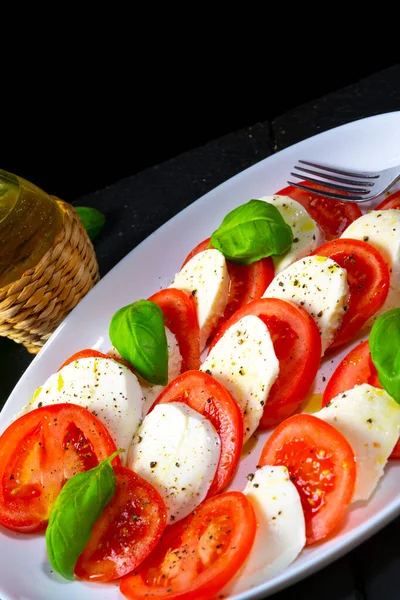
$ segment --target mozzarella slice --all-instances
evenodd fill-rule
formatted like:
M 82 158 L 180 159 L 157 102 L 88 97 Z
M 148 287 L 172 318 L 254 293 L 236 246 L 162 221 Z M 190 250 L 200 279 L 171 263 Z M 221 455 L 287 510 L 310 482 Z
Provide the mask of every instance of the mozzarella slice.
M 332 400 L 330 404 L 313 415 L 322 419 L 340 431 L 347 440 L 352 448 L 355 455 L 357 466 L 357 475 L 353 501 L 366 500 L 370 497 L 383 473 L 385 464 L 399 437 L 400 427 L 400 406 L 385 391 L 366 384 L 362 384 L 340 394 Z
M 212 331 L 223 314 L 227 303 L 229 290 L 229 277 L 225 259 L 221 252 L 215 249 L 210 249 L 199 253 L 190 260 L 175 277 L 170 287 L 180 289 L 191 293 L 194 297 L 196 302 L 198 319 L 200 330 L 200 345 L 203 350 Z
M 163 498 L 166 504 L 169 523 L 176 522 L 189 514 L 203 501 L 214 478 L 219 461 L 221 444 L 219 436 L 210 421 L 184 403 L 167 403 L 158 405 L 145 418 L 134 439 L 129 453 L 128 466 L 154 486 Z
M 384 304 L 366 324 L 366 328 L 370 328 L 378 316 L 389 310 L 400 306 L 400 210 L 389 209 L 381 211 L 372 211 L 360 217 L 350 224 L 341 237 L 344 238 L 356 239 L 367 242 L 373 246 L 380 252 L 388 266 L 391 275 L 389 292 Z
M 299 494 L 295 486 L 290 480 L 287 468 L 283 466 L 264 466 L 249 477 L 249 481 L 244 492 L 254 508 L 258 527 L 254 543 L 248 558 L 240 572 L 224 590 L 224 594 L 237 594 L 248 589 L 250 579 L 252 587 L 260 584 L 279 573 L 292 563 L 304 547 L 306 539 L 304 515 Z
M 349 288 L 347 280 L 347 272 L 331 259 L 320 256 L 308 256 L 294 263 L 274 278 L 262 297 L 273 297 L 288 301 L 301 306 L 310 313 L 319 328 L 322 346 L 322 355 L 332 342 L 344 316 L 347 307 L 349 295 Z
M 25 413 L 41 406 L 62 403 L 73 403 L 84 407 L 91 411 L 107 428 L 114 440 L 117 447 L 125 450 L 120 459 L 125 462 L 128 450 L 142 417 L 142 392 L 136 376 L 126 367 L 111 359 L 90 357 L 76 360 L 49 377 L 42 387 L 38 388 L 33 397 L 23 411 Z
M 243 416 L 244 426 L 244 443 L 254 432 L 258 426 L 271 388 L 279 373 L 279 362 L 276 356 L 269 332 L 262 320 L 255 316 L 250 315 L 242 318 L 228 329 L 222 337 L 212 349 L 200 369 L 210 374 L 216 379 L 229 391 L 240 407 Z
M 317 224 L 310 216 L 305 208 L 298 202 L 287 196 L 277 195 L 260 197 L 260 199 L 274 205 L 278 210 L 287 224 L 291 227 L 293 234 L 293 242 L 289 251 L 282 255 L 272 257 L 275 269 L 275 274 L 278 274 L 296 261 L 308 255 L 323 243 L 324 239 L 323 235 Z

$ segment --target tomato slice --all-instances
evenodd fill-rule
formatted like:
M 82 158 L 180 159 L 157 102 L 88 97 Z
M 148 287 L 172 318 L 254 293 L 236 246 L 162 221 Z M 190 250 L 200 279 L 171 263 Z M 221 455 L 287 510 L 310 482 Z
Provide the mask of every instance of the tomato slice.
M 240 492 L 229 492 L 208 499 L 193 513 L 177 524 L 167 527 L 165 534 L 153 552 L 134 572 L 121 580 L 120 591 L 131 600 L 143 600 L 152 598 L 176 600 L 209 600 L 223 588 L 237 572 L 247 557 L 254 541 L 256 530 L 256 521 L 253 508 L 245 495 Z
M 135 374 L 133 366 L 127 361 L 121 358 L 116 358 L 93 349 L 87 348 L 89 349 L 84 349 L 77 352 L 71 356 L 59 367 L 58 371 L 74 361 L 86 358 L 102 358 L 115 360 L 128 368 Z
M 279 375 L 270 392 L 260 424 L 260 428 L 269 428 L 275 426 L 290 415 L 298 408 L 308 392 L 319 368 L 321 353 L 321 340 L 318 328 L 311 316 L 301 307 L 279 299 L 271 298 L 264 298 L 247 304 L 238 311 L 221 327 L 212 341 L 210 349 L 216 344 L 228 328 L 245 316 L 250 315 L 258 316 L 268 327 L 280 368 Z
M 311 194 L 308 192 L 292 186 L 287 186 L 276 193 L 279 195 L 286 195 L 300 203 L 317 223 L 323 232 L 327 241 L 339 237 L 350 224 L 362 215 L 360 208 L 356 203 L 344 202 L 326 197 Z M 320 190 L 324 190 L 323 186 L 307 182 L 307 186 Z
M 182 265 L 181 269 L 195 256 L 199 253 L 204 251 L 210 248 L 214 248 L 210 244 L 211 238 L 208 238 L 196 245 L 187 256 Z
M 347 354 L 340 363 L 332 375 L 324 391 L 322 402 L 322 406 L 326 406 L 331 400 L 341 393 L 352 389 L 357 385 L 367 383 L 378 388 L 382 388 L 379 380 L 377 371 L 372 361 L 368 341 L 367 340 L 360 343 Z M 400 459 L 400 437 L 389 458 L 396 459 Z
M 379 205 L 374 208 L 374 210 L 378 210 L 396 209 L 400 209 L 400 190 L 385 198 Z
M 342 434 L 329 424 L 311 415 L 302 414 L 292 416 L 276 428 L 264 446 L 258 465 L 283 465 L 288 468 L 291 479 L 299 493 L 304 513 L 306 526 L 306 545 L 310 545 L 324 538 L 338 525 L 349 505 L 353 494 L 356 477 L 356 466 L 354 454 L 349 444 Z
M 72 475 L 92 468 L 117 450 L 114 442 L 104 425 L 85 408 L 71 404 L 59 404 L 38 408 L 20 417 L 9 426 L 0 438 L 0 524 L 12 530 L 24 533 L 29 533 L 41 530 L 46 527 L 51 507 L 62 486 Z M 116 457 L 113 461 L 114 466 L 120 465 L 120 458 Z
M 347 354 L 336 368 L 329 381 L 326 387 L 323 395 L 322 406 L 324 406 L 339 394 L 353 388 L 357 385 L 367 383 L 375 387 L 382 387 L 379 381 L 376 369 L 372 361 L 368 343 L 368 339 L 360 343 Z
M 191 369 L 198 369 L 200 366 L 200 332 L 198 322 L 196 304 L 194 298 L 189 294 L 181 290 L 169 288 L 160 291 L 152 295 L 149 300 L 157 304 L 163 310 L 165 324 L 176 337 L 178 342 L 180 351 L 182 358 L 182 367 L 181 372 Z
M 58 371 L 59 371 L 66 366 L 71 363 L 77 360 L 85 358 L 111 358 L 103 353 L 93 349 L 88 348 L 79 351 L 75 353 L 67 359 L 64 362 L 59 368 Z
M 224 313 L 216 329 L 217 329 L 240 308 L 249 302 L 260 298 L 274 277 L 274 266 L 271 257 L 267 257 L 255 262 L 250 265 L 238 265 L 226 260 L 230 281 L 230 286 L 228 300 Z M 196 246 L 189 254 L 183 263 L 182 267 L 192 258 L 197 254 L 207 249 L 210 243 L 210 237 Z
M 228 485 L 236 470 L 240 457 L 243 440 L 243 419 L 239 407 L 228 391 L 216 380 L 211 376 L 200 371 L 189 371 L 174 379 L 161 393 L 151 408 L 160 403 L 173 402 L 183 402 L 210 420 L 219 435 L 221 442 L 221 454 L 215 477 L 208 491 L 207 498 L 217 494 Z
M 81 579 L 99 582 L 106 582 L 123 576 L 135 569 L 150 553 L 158 543 L 165 528 L 166 522 L 166 509 L 165 504 L 158 492 L 152 485 L 128 468 L 121 466 L 114 468 L 116 479 L 116 491 L 112 500 L 106 507 L 101 517 L 95 524 L 89 541 L 79 558 L 75 567 L 75 574 Z
M 340 327 L 330 348 L 332 349 L 344 344 L 353 339 L 356 334 L 362 327 L 377 311 L 385 302 L 389 290 L 390 276 L 388 268 L 381 254 L 369 244 L 363 241 L 342 238 L 325 243 L 311 254 L 329 257 L 347 271 L 347 278 L 349 286 L 349 301 L 346 313 Z

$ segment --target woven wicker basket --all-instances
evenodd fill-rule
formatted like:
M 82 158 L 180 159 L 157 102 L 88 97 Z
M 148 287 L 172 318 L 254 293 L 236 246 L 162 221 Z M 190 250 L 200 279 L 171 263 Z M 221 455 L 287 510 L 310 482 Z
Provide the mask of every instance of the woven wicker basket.
M 99 279 L 99 270 L 93 246 L 74 208 L 70 205 L 57 199 L 60 206 L 64 213 L 64 227 L 55 237 L 53 245 L 35 267 L 25 272 L 20 279 L 0 289 L 0 336 L 4 336 L 24 345 L 32 353 L 37 353 L 67 314 L 93 286 Z

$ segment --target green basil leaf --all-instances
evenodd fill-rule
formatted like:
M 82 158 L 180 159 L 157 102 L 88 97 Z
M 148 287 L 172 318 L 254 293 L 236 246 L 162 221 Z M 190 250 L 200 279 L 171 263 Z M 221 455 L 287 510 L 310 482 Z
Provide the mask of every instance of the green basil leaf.
M 80 219 L 86 230 L 89 236 L 92 241 L 97 237 L 103 228 L 105 224 L 105 216 L 100 212 L 96 209 L 88 207 L 79 206 L 75 208 L 80 218 Z
M 226 215 L 220 227 L 212 234 L 211 243 L 215 248 L 221 251 L 229 261 L 247 265 L 267 256 L 284 254 L 290 248 L 293 240 L 292 228 L 286 223 L 276 207 L 264 201 L 253 199 L 235 209 Z
M 101 516 L 105 507 L 112 499 L 115 493 L 116 485 L 116 478 L 110 462 L 123 450 L 118 450 L 108 458 L 100 462 L 98 466 L 86 472 L 78 473 L 68 480 L 57 497 L 52 507 L 46 532 L 46 545 L 51 567 L 66 579 L 73 580 L 76 562 L 83 551 L 90 538 L 94 524 Z
M 168 379 L 168 348 L 165 330 L 163 313 L 159 306 L 149 300 L 141 300 L 122 308 L 115 313 L 110 323 L 109 334 L 112 343 L 124 359 L 131 363 L 137 372 L 147 381 L 153 384 L 167 385 Z
M 400 404 L 400 308 L 396 308 L 385 313 L 376 320 L 372 328 L 369 339 L 369 344 L 372 360 L 378 372 L 378 377 L 380 382 L 387 392 L 391 396 Z

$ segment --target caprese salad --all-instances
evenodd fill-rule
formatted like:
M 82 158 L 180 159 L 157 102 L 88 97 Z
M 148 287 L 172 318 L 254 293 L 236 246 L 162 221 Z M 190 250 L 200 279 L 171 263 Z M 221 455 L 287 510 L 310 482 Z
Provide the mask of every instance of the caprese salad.
M 230 212 L 215 232 L 190 252 L 168 288 L 119 309 L 111 318 L 109 334 L 112 345 L 104 353 L 87 348 L 70 357 L 35 391 L 30 402 L 0 436 L 0 526 L 24 534 L 44 531 L 49 563 L 64 579 L 102 582 L 119 581 L 121 594 L 132 600 L 159 598 L 207 600 L 236 593 L 240 579 L 251 574 L 253 586 L 283 571 L 307 547 L 333 534 L 352 502 L 369 500 L 384 473 L 387 460 L 400 458 L 400 366 L 396 352 L 400 344 L 400 192 L 391 195 L 370 213 L 362 214 L 357 205 L 330 200 L 289 187 L 272 196 L 251 200 Z M 301 411 L 325 355 L 363 338 L 340 363 L 325 388 L 321 406 L 312 415 Z M 245 489 L 232 489 L 232 481 L 248 441 L 258 429 L 271 432 L 248 477 Z

